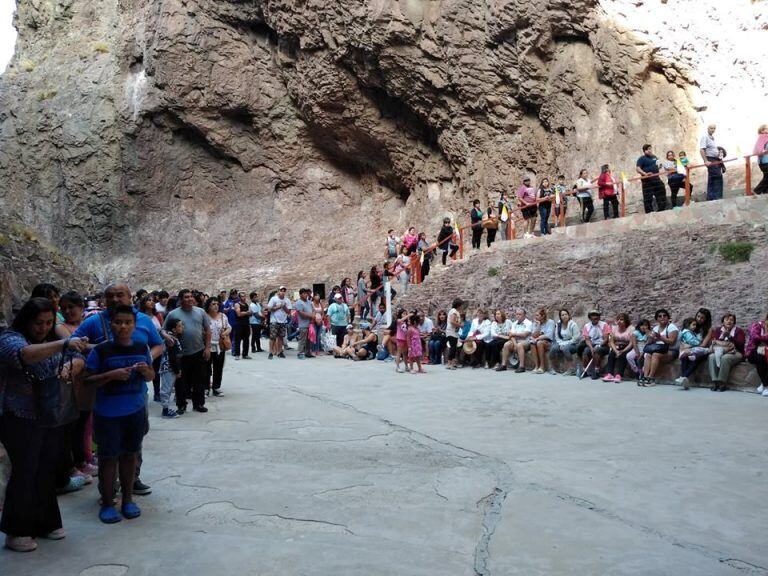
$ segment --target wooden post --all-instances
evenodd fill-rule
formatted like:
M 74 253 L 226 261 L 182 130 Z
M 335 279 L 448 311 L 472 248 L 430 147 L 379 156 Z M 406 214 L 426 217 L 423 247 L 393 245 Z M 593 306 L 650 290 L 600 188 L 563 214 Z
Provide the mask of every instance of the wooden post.
M 568 201 L 567 193 L 562 193 L 560 200 L 560 204 L 559 227 L 565 227 L 566 206 Z
M 623 180 L 619 180 L 620 200 L 620 215 L 622 218 L 625 217 L 626 210 L 625 201 L 625 189 Z
M 463 259 L 464 247 L 464 234 L 463 230 L 460 226 L 459 229 L 459 248 L 458 255 L 459 259 Z
M 751 156 L 745 156 L 746 167 L 745 168 L 745 176 L 746 196 L 755 196 L 752 189 L 751 174 Z
M 417 252 L 412 255 L 414 259 L 413 266 L 413 272 L 411 275 L 411 283 L 416 284 L 420 284 L 422 280 L 421 277 L 421 263 L 420 258 Z
M 691 199 L 691 185 L 690 181 L 691 173 L 690 165 L 686 165 L 685 170 L 686 168 L 685 191 L 685 203 L 684 201 L 685 206 L 689 206 Z

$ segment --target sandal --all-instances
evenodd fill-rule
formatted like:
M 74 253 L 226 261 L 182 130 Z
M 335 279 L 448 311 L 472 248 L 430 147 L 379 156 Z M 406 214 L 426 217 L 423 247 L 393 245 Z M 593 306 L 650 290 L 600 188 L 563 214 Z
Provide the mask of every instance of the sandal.
M 129 502 L 121 505 L 121 511 L 123 515 L 126 519 L 133 519 L 138 517 L 141 515 L 141 511 L 139 507 L 133 502 Z
M 119 522 L 123 519 L 121 517 L 118 513 L 114 506 L 102 506 L 99 512 L 99 519 L 104 523 L 111 524 Z

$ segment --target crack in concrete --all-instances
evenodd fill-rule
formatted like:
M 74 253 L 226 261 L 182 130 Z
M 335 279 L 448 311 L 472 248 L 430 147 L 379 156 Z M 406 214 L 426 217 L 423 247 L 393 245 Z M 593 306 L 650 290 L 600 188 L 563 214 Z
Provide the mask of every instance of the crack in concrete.
M 316 394 L 310 393 L 295 387 L 289 387 L 292 392 L 341 409 L 348 410 L 375 419 L 396 431 L 408 436 L 415 443 L 428 449 L 433 449 L 437 446 L 457 458 L 471 461 L 480 467 L 491 470 L 496 477 L 496 485 L 491 493 L 480 501 L 485 501 L 482 511 L 482 533 L 475 547 L 473 568 L 476 576 L 491 576 L 490 561 L 490 548 L 491 540 L 496 528 L 502 517 L 502 506 L 513 484 L 513 477 L 511 469 L 504 461 L 432 436 L 427 434 L 395 423 L 378 415 L 359 409 L 354 406 Z
M 363 484 L 355 484 L 338 488 L 334 488 L 321 491 L 309 494 L 312 496 L 316 496 L 336 492 L 340 492 L 356 488 L 365 487 L 372 487 L 376 485 L 369 483 Z
M 272 513 L 260 513 L 255 511 L 255 509 L 241 507 L 228 500 L 222 500 L 220 501 L 208 501 L 193 507 L 186 512 L 184 516 L 189 516 L 190 514 L 207 506 L 219 504 L 228 504 L 237 510 L 247 512 L 254 512 L 250 516 L 276 518 L 286 521 L 291 522 L 307 523 L 325 525 L 341 528 L 350 535 L 354 535 L 347 525 L 323 520 L 285 516 L 280 514 Z M 243 526 L 253 525 L 253 522 L 243 521 L 233 518 L 232 521 L 237 524 Z
M 210 424 L 214 422 L 235 422 L 247 424 L 251 423 L 247 420 L 239 419 L 219 418 L 215 418 L 217 419 L 207 420 L 206 425 Z
M 268 437 L 248 439 L 245 442 L 276 441 L 283 441 L 307 443 L 342 443 L 363 442 L 368 441 L 374 438 L 389 436 L 395 433 L 395 431 L 373 434 L 366 437 L 339 440 L 333 439 L 307 439 L 283 437 Z
M 180 482 L 177 477 L 175 481 L 176 484 L 180 486 L 187 487 L 203 489 L 207 489 L 211 490 L 220 491 L 220 488 L 209 486 L 192 484 L 188 484 Z
M 728 557 L 723 553 L 696 543 L 684 541 L 651 527 L 635 522 L 585 499 L 563 492 L 551 487 L 536 483 L 528 483 L 526 487 L 533 490 L 547 493 L 565 502 L 591 511 L 605 518 L 625 525 L 632 529 L 657 538 L 673 546 L 692 552 L 728 565 L 736 569 L 744 571 L 749 574 L 768 576 L 768 568 L 737 559 Z

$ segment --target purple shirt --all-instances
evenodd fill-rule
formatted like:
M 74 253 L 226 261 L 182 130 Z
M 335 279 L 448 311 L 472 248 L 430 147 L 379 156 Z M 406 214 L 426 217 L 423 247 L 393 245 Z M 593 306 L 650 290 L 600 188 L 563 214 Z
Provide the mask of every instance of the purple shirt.
M 536 199 L 536 194 L 534 188 L 521 185 L 517 192 L 517 197 L 521 200 L 527 204 L 535 203 Z
M 763 345 L 768 345 L 768 331 L 766 331 L 764 322 L 760 321 L 761 322 L 754 322 L 749 329 L 749 337 L 745 350 L 745 354 L 748 358 L 752 353 L 756 351 L 757 347 Z

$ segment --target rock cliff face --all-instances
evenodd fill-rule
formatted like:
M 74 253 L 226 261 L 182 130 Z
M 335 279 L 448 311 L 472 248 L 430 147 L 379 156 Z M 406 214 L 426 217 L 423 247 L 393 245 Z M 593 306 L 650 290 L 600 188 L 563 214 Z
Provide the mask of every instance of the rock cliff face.
M 65 249 L 101 280 L 127 275 L 141 283 L 175 285 L 191 281 L 211 289 L 235 284 L 265 285 L 275 280 L 318 281 L 371 264 L 386 228 L 412 224 L 432 229 L 445 213 L 458 214 L 472 197 L 495 199 L 501 190 L 513 188 L 523 173 L 574 177 L 579 167 L 607 162 L 630 168 L 642 142 L 694 149 L 701 112 L 730 78 L 765 93 L 764 73 L 756 66 L 748 80 L 737 72 L 751 63 L 750 55 L 716 75 L 695 45 L 676 53 L 679 38 L 701 42 L 725 61 L 733 48 L 716 40 L 717 30 L 683 23 L 693 2 L 632 2 L 631 10 L 621 0 L 382 0 L 326 2 L 311 0 L 19 0 L 16 22 L 19 32 L 16 57 L 0 82 L 0 194 L 4 212 Z M 741 0 L 728 4 L 744 32 L 757 33 L 767 26 L 759 5 Z M 715 1 L 698 2 L 722 17 Z M 645 28 L 649 12 L 657 29 Z

